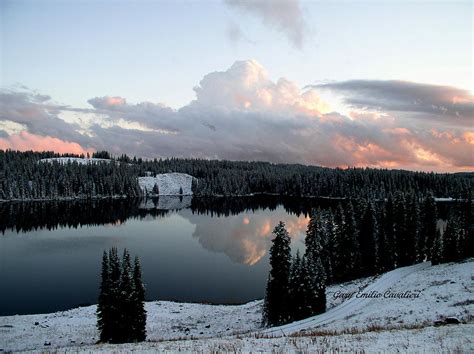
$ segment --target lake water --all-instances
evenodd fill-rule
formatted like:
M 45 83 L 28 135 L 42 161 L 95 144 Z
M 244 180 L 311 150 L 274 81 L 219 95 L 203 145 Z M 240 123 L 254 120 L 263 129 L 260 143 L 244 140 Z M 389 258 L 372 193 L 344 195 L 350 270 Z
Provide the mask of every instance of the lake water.
M 141 260 L 147 300 L 173 300 L 190 302 L 241 303 L 263 297 L 269 268 L 268 251 L 271 245 L 271 232 L 279 220 L 284 221 L 291 236 L 293 251 L 304 248 L 303 242 L 311 207 L 327 207 L 330 202 L 326 200 L 267 197 L 219 199 L 162 198 L 158 200 L 124 200 L 85 202 L 49 202 L 0 204 L 0 315 L 44 313 L 97 303 L 101 258 L 104 250 L 116 245 L 120 252 L 126 247 L 133 256 L 138 255 Z

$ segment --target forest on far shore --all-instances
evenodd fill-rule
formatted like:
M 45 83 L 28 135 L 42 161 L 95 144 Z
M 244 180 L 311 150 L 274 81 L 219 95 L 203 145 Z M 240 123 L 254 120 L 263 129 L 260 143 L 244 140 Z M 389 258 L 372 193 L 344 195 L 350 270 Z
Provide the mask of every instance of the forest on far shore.
M 197 178 L 198 182 L 193 187 L 193 191 L 196 196 L 237 196 L 257 194 L 274 194 L 284 196 L 309 196 L 351 198 L 361 197 L 376 200 L 385 199 L 397 192 L 412 194 L 421 198 L 427 195 L 460 199 L 469 199 L 474 181 L 474 172 L 446 174 L 367 168 L 330 168 L 292 164 L 276 164 L 265 162 L 257 162 L 172 158 L 147 160 L 125 155 L 113 157 L 106 151 L 96 152 L 90 157 L 110 159 L 110 162 L 89 164 L 67 163 L 43 163 L 40 159 L 63 157 L 84 157 L 83 155 L 65 154 L 61 155 L 53 152 L 44 152 L 0 150 L 0 200 L 6 201 L 11 200 L 86 199 L 114 197 L 141 197 L 142 193 L 138 184 L 138 177 L 147 175 L 171 172 L 187 173 Z

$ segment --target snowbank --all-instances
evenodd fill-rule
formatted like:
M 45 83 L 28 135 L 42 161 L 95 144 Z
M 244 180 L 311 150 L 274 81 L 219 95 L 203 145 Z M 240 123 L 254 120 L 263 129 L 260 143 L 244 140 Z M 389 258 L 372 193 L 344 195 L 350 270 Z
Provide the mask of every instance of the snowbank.
M 159 174 L 154 177 L 151 176 L 141 177 L 138 178 L 139 185 L 145 195 L 155 195 L 154 188 L 157 184 L 159 191 L 158 195 L 192 195 L 192 183 L 195 178 L 190 175 L 182 173 L 167 173 L 163 174 Z

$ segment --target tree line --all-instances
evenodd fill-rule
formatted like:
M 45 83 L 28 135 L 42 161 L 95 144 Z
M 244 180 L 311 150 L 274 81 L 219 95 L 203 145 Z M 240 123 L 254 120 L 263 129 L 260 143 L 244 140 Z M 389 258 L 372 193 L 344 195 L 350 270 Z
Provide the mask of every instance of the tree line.
M 399 191 L 423 196 L 430 193 L 434 196 L 460 198 L 473 187 L 474 173 L 444 174 L 363 168 L 336 169 L 292 164 L 275 164 L 264 162 L 225 161 L 196 159 L 181 159 L 175 158 L 146 160 L 125 155 L 113 157 L 106 151 L 96 152 L 93 157 L 110 159 L 110 163 L 101 163 L 81 165 L 77 163 L 40 163 L 40 159 L 62 157 L 84 157 L 70 154 L 61 155 L 51 152 L 44 152 L 0 150 L 0 200 L 57 199 L 66 198 L 135 197 L 143 195 L 136 180 L 140 176 L 170 172 L 178 172 L 190 174 L 199 180 L 193 187 L 196 196 L 229 196 L 259 194 L 273 194 L 291 196 L 315 196 L 382 199 Z
M 389 196 L 386 202 L 377 203 L 361 198 L 342 202 L 335 209 L 313 210 L 308 224 L 305 241 L 306 250 L 302 258 L 297 252 L 296 257 L 291 257 L 290 239 L 283 223 L 279 223 L 274 230 L 274 237 L 270 251 L 270 271 L 266 291 L 263 314 L 263 322 L 268 325 L 279 325 L 315 315 L 325 311 L 326 304 L 325 289 L 327 284 L 344 282 L 389 271 L 398 267 L 408 266 L 419 262 L 430 261 L 434 264 L 457 261 L 474 256 L 474 229 L 472 203 L 469 196 L 450 211 L 444 225 L 440 225 L 435 200 L 431 195 L 419 200 L 414 194 L 406 194 L 399 192 L 393 196 Z

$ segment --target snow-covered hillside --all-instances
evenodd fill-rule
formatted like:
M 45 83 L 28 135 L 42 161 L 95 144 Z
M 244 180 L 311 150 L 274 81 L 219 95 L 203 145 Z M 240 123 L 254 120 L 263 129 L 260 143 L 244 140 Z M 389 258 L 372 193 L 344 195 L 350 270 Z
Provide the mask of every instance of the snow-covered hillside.
M 474 259 L 465 262 L 435 266 L 424 265 L 384 275 L 332 286 L 327 289 L 328 308 L 345 310 L 343 316 L 337 316 L 331 321 L 306 327 L 304 332 L 282 334 L 272 333 L 272 339 L 260 329 L 261 307 L 263 301 L 255 301 L 244 305 L 234 306 L 192 304 L 158 301 L 145 304 L 148 314 L 147 329 L 149 342 L 140 344 L 108 345 L 95 345 L 98 335 L 96 328 L 95 305 L 51 314 L 0 317 L 0 351 L 45 350 L 60 348 L 59 352 L 85 352 L 108 351 L 121 352 L 190 351 L 195 352 L 244 351 L 285 351 L 295 352 L 336 351 L 445 352 L 468 352 L 474 350 Z M 408 291 L 419 292 L 420 296 L 416 298 L 368 298 L 356 306 L 343 306 L 348 300 L 342 301 L 334 294 L 367 293 L 372 289 L 382 292 L 389 291 L 394 294 Z M 446 325 L 444 320 L 452 316 L 462 323 Z M 390 286 L 384 289 L 378 285 L 385 283 Z
M 110 163 L 111 161 L 110 159 L 96 158 L 86 158 L 66 157 L 62 157 L 58 158 L 48 158 L 39 160 L 39 162 L 50 163 L 57 162 L 61 164 L 74 163 L 76 163 L 82 165 L 92 164 L 103 163 Z
M 194 177 L 190 175 L 182 173 L 166 173 L 164 174 L 159 174 L 155 177 L 149 176 L 143 177 L 139 177 L 138 181 L 140 187 L 145 194 L 155 194 L 154 189 L 155 185 L 158 185 L 159 195 L 192 195 L 192 184 Z

